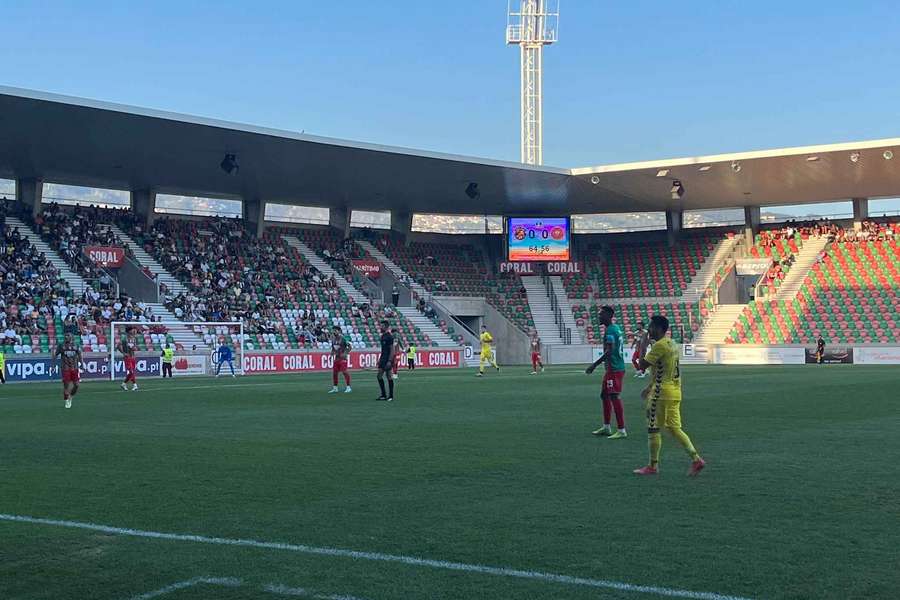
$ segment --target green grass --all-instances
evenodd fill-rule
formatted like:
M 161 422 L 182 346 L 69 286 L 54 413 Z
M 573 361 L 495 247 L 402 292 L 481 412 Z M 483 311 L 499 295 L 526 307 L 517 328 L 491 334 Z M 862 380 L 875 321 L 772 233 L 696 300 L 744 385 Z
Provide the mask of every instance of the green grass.
M 394 404 L 377 403 L 373 373 L 355 373 L 354 394 L 328 396 L 329 376 L 315 375 L 216 380 L 143 381 L 139 393 L 124 393 L 109 383 L 85 383 L 72 411 L 63 410 L 58 383 L 0 387 L 0 513 L 70 520 L 146 530 L 336 547 L 755 598 L 897 598 L 900 594 L 900 476 L 900 411 L 897 369 L 856 367 L 685 367 L 684 425 L 710 466 L 696 481 L 684 476 L 689 461 L 671 439 L 665 437 L 660 478 L 638 479 L 630 470 L 645 463 L 646 444 L 638 381 L 628 378 L 624 397 L 632 437 L 621 442 L 594 438 L 588 433 L 598 424 L 600 380 L 561 366 L 535 378 L 518 368 L 476 379 L 471 371 L 402 373 Z M 241 578 L 240 588 L 190 587 L 161 597 L 165 600 L 208 598 L 278 598 L 261 587 L 276 584 L 368 599 L 580 598 L 649 599 L 659 595 L 287 551 L 140 538 L 44 525 L 0 521 L 0 599 L 126 599 L 198 576 Z

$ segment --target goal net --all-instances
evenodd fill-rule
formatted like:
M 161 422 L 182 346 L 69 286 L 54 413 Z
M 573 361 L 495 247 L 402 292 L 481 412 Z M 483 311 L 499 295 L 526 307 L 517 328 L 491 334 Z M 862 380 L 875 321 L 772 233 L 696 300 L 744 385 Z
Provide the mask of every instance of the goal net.
M 173 351 L 173 376 L 202 375 L 215 375 L 219 369 L 223 375 L 231 375 L 232 364 L 236 375 L 243 375 L 244 353 L 244 322 L 199 322 L 177 321 L 137 322 L 115 321 L 110 324 L 109 342 L 110 366 L 110 380 L 124 377 L 124 351 L 127 346 L 133 348 L 137 359 L 138 376 L 158 376 L 162 374 L 163 354 L 166 347 Z M 231 364 L 223 359 L 231 354 Z

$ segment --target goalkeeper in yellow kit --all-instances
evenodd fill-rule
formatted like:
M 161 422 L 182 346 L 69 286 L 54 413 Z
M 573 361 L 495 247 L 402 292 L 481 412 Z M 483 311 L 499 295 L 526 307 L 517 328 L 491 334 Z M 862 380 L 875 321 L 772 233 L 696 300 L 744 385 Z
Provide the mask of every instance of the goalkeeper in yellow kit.
M 497 363 L 491 346 L 493 339 L 492 335 L 487 330 L 486 326 L 482 325 L 480 337 L 481 345 L 481 350 L 479 366 L 479 371 L 476 377 L 483 377 L 485 367 L 488 363 L 495 368 L 499 373 L 500 369 Z
M 651 351 L 639 361 L 641 369 L 651 369 L 651 382 L 641 395 L 645 401 L 648 424 L 649 452 L 649 464 L 633 472 L 639 475 L 654 475 L 658 473 L 659 458 L 662 442 L 661 427 L 665 427 L 669 432 L 682 446 L 690 457 L 692 461 L 688 476 L 697 476 L 706 464 L 694 447 L 689 437 L 682 429 L 680 407 L 682 398 L 678 347 L 671 338 L 665 337 L 669 327 L 668 319 L 663 316 L 654 316 L 651 320 L 649 331 L 650 338 L 654 341 Z

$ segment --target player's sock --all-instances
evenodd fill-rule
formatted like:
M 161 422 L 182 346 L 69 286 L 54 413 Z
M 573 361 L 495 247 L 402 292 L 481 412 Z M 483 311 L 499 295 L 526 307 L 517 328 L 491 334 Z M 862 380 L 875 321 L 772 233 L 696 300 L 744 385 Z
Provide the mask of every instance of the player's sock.
M 662 445 L 662 435 L 657 431 L 648 435 L 649 446 L 650 466 L 654 467 L 658 466 L 661 447 Z
M 349 372 L 345 371 L 343 374 L 344 379 L 346 388 L 349 388 L 351 384 L 351 377 Z M 337 381 L 335 381 L 335 385 L 337 385 Z
M 384 398 L 386 397 L 386 392 L 383 378 L 379 377 L 378 378 L 378 382 L 381 392 L 381 397 Z
M 603 408 L 603 418 L 604 428 L 610 429 L 611 418 L 612 414 L 612 404 L 611 400 L 607 398 L 603 398 L 602 402 Z
M 333 372 L 333 387 L 336 388 L 337 388 L 338 384 L 338 374 L 337 372 Z
M 700 456 L 693 445 L 688 435 L 680 428 L 669 428 L 669 431 L 682 446 L 693 461 L 699 460 Z
M 391 398 L 395 397 L 394 396 L 394 383 L 393 379 L 389 379 L 388 382 L 389 389 L 389 393 L 388 397 Z
M 617 426 L 620 431 L 625 431 L 624 409 L 622 400 L 618 397 L 614 397 L 611 401 L 612 406 L 615 412 Z

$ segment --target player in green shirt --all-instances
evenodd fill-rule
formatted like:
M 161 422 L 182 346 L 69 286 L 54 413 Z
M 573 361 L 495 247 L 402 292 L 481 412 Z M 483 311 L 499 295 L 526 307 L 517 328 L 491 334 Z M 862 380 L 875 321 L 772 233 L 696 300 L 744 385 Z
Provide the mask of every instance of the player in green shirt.
M 627 437 L 624 416 L 624 409 L 620 396 L 622 390 L 625 371 L 624 346 L 624 337 L 621 327 L 613 323 L 615 312 L 611 306 L 603 306 L 600 311 L 599 320 L 606 328 L 604 336 L 604 347 L 602 356 L 585 370 L 587 374 L 591 374 L 601 363 L 605 363 L 606 367 L 602 385 L 601 395 L 603 406 L 603 425 L 592 433 L 597 436 L 607 436 L 611 439 L 622 439 Z M 618 430 L 614 434 L 611 430 L 611 418 L 613 410 L 615 411 Z

